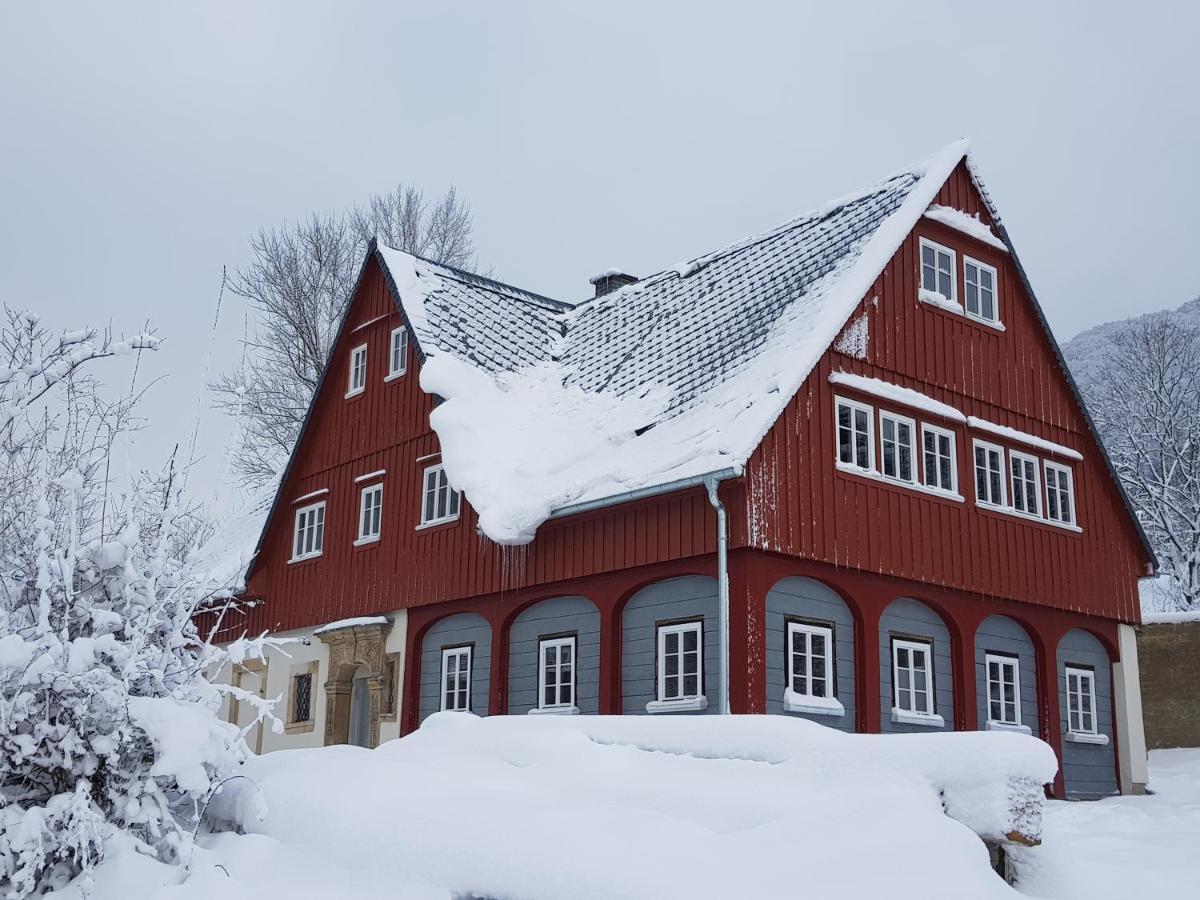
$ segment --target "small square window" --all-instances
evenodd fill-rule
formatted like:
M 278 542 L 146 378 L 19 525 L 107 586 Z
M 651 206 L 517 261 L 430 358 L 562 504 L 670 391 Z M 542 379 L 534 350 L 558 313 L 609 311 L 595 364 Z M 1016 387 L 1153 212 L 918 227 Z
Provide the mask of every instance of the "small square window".
M 915 452 L 915 424 L 912 419 L 880 411 L 881 469 L 884 477 L 911 484 L 915 482 L 916 477 Z
M 953 493 L 957 493 L 957 462 L 955 448 L 955 436 L 953 432 L 923 423 L 922 425 L 924 486 L 931 489 Z
M 1068 525 L 1076 525 L 1073 484 L 1073 474 L 1071 468 L 1046 461 L 1044 464 L 1047 494 L 1047 518 L 1052 521 Z
M 1039 466 L 1036 458 L 1014 451 L 1009 451 L 1011 482 L 1012 509 L 1030 516 L 1040 516 L 1040 486 L 1038 474 Z
M 366 386 L 367 370 L 367 344 L 354 348 L 351 352 L 349 371 L 348 387 L 346 395 L 348 397 L 356 395 L 364 391 Z
M 461 494 L 449 485 L 444 469 L 441 465 L 425 468 L 421 517 L 421 525 L 431 525 L 456 520 L 459 516 L 461 501 Z
M 390 380 L 405 375 L 407 364 L 408 334 L 406 327 L 401 326 L 392 330 L 390 337 L 389 364 L 387 379 Z
M 293 554 L 291 562 L 319 556 L 323 553 L 323 543 L 325 512 L 325 501 L 303 507 L 296 511 L 294 526 Z
M 956 251 L 921 237 L 920 241 L 921 267 L 921 286 L 923 290 L 938 294 L 950 303 L 957 303 L 957 296 L 955 270 Z
M 964 308 L 967 316 L 992 324 L 999 323 L 999 312 L 997 288 L 997 272 L 995 268 L 968 257 L 964 257 Z
M 835 400 L 836 412 L 836 431 L 838 446 L 838 465 L 869 471 L 874 469 L 873 409 L 869 406 L 839 397 Z
M 979 504 L 993 506 L 1004 506 L 1006 497 L 1005 493 L 1004 462 L 1004 450 L 999 446 L 976 440 L 974 444 L 974 458 L 976 481 L 976 497 Z
M 359 531 L 356 543 L 365 543 L 379 540 L 381 530 L 381 519 L 383 488 L 383 484 L 376 484 L 362 489 L 360 496 Z

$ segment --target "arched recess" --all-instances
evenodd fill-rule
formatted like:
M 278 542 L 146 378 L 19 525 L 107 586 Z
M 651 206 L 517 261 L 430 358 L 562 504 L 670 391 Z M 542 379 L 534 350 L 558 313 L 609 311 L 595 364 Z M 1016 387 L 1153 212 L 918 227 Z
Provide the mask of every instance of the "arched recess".
M 657 582 L 641 589 L 626 602 L 621 611 L 621 683 L 622 711 L 627 714 L 664 713 L 718 713 L 720 709 L 718 609 L 717 582 L 711 577 L 687 576 Z M 665 641 L 680 641 L 679 647 L 691 646 L 694 632 L 682 633 L 677 630 L 698 627 L 702 675 L 697 696 L 686 701 L 673 702 L 666 696 L 660 696 L 659 649 L 660 638 Z
M 1110 656 L 1104 644 L 1094 635 L 1081 629 L 1071 629 L 1059 641 L 1056 657 L 1060 716 L 1064 786 L 1069 799 L 1094 799 L 1118 793 L 1113 727 L 1113 700 Z M 1095 695 L 1094 720 L 1089 721 L 1088 716 L 1072 715 L 1072 700 L 1068 692 L 1068 669 L 1092 674 Z
M 946 624 L 934 610 L 919 601 L 907 598 L 899 598 L 891 602 L 881 615 L 879 629 L 881 720 L 881 730 L 885 733 L 920 733 L 932 730 L 953 730 L 955 717 L 951 637 Z M 907 673 L 900 676 L 900 701 L 898 705 L 894 672 L 898 660 Z M 914 661 L 923 651 L 925 672 L 914 671 Z M 905 691 L 906 681 L 911 682 L 910 689 Z M 922 693 L 924 702 L 914 699 Z M 912 709 L 902 708 L 906 702 Z
M 469 662 L 469 685 L 466 710 L 481 715 L 489 714 L 489 696 L 492 644 L 492 629 L 487 620 L 477 613 L 456 613 L 441 619 L 429 626 L 421 640 L 420 682 L 418 695 L 419 722 L 443 708 L 444 694 L 443 662 L 447 657 L 447 651 L 455 650 L 453 666 L 459 666 L 464 656 Z
M 542 600 L 524 609 L 514 618 L 509 631 L 508 712 L 515 716 L 532 711 L 595 714 L 599 712 L 600 652 L 600 612 L 592 601 L 582 596 L 566 596 Z M 561 702 L 552 677 L 550 697 L 542 689 L 542 654 L 547 649 L 557 666 L 569 665 L 569 680 L 573 695 L 569 702 Z
M 1034 736 L 1041 736 L 1039 722 L 1037 656 L 1033 640 L 1022 625 L 1006 615 L 991 615 L 980 623 L 975 634 L 975 677 L 979 728 L 993 730 L 1026 730 Z M 1016 702 L 1009 701 L 1010 691 Z
M 766 600 L 766 709 L 768 713 L 797 715 L 845 731 L 855 731 L 856 717 L 854 615 L 838 593 L 816 580 L 791 576 L 780 581 L 768 592 Z M 785 698 L 785 687 L 794 691 Z
M 373 747 L 379 744 L 379 721 L 386 708 L 387 690 L 387 665 L 386 640 L 392 626 L 390 621 L 369 621 L 318 630 L 316 636 L 329 647 L 329 677 L 324 686 L 326 707 L 324 744 L 349 744 L 351 735 L 351 711 L 356 676 L 360 678 L 359 691 L 359 704 L 366 704 L 365 716 L 367 720 L 364 737 L 360 725 L 357 734 L 362 746 Z

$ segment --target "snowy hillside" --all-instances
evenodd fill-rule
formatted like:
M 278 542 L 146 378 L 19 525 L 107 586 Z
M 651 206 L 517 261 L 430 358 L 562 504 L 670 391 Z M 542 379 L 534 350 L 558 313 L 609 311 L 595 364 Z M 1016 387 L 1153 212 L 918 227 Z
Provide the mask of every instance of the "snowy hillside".
M 1110 321 L 1082 332 L 1061 346 L 1073 375 L 1081 388 L 1085 390 L 1094 377 L 1097 369 L 1108 351 L 1111 338 L 1139 316 L 1134 318 Z M 1200 296 L 1167 313 L 1171 318 L 1181 323 L 1200 328 Z

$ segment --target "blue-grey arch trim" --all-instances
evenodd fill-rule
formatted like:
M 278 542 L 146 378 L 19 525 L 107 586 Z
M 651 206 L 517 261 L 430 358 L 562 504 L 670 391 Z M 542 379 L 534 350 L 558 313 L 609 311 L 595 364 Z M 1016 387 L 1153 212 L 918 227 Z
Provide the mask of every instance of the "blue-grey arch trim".
M 441 656 L 443 648 L 470 644 L 472 648 L 472 669 L 470 711 L 480 715 L 488 715 L 489 709 L 492 639 L 492 629 L 487 620 L 477 613 L 457 613 L 440 620 L 429 628 L 422 639 L 419 696 L 419 717 L 421 721 L 441 708 Z
M 575 704 L 583 714 L 597 714 L 599 710 L 600 619 L 598 608 L 588 599 L 577 595 L 543 600 L 525 609 L 514 619 L 509 632 L 509 678 L 508 713 L 516 715 L 524 714 L 538 706 L 539 674 L 539 641 L 541 637 L 573 634 L 576 638 L 575 679 Z
M 892 721 L 891 711 L 893 706 L 892 640 L 894 636 L 929 640 L 932 644 L 932 660 L 934 679 L 934 711 L 945 720 L 941 730 L 953 731 L 955 718 L 951 642 L 948 629 L 938 614 L 923 603 L 909 598 L 900 598 L 892 602 L 881 615 L 879 630 L 880 664 L 881 729 L 885 733 L 925 733 L 939 729 L 933 727 Z
M 978 722 L 981 729 L 986 727 L 988 719 L 988 697 L 985 659 L 987 652 L 1017 657 L 1020 694 L 1020 722 L 1029 728 L 1034 736 L 1041 736 L 1038 714 L 1036 652 L 1033 642 L 1024 628 L 1014 620 L 1004 615 L 991 615 L 979 625 L 975 637 L 976 689 Z
M 1080 629 L 1072 629 L 1060 641 L 1057 650 L 1057 687 L 1059 699 L 1064 786 L 1070 799 L 1094 799 L 1118 793 L 1114 739 L 1112 724 L 1113 702 L 1110 658 L 1102 643 L 1093 635 Z M 1068 741 L 1068 703 L 1066 695 L 1065 668 L 1069 664 L 1093 669 L 1095 675 L 1097 731 L 1110 739 L 1106 746 Z

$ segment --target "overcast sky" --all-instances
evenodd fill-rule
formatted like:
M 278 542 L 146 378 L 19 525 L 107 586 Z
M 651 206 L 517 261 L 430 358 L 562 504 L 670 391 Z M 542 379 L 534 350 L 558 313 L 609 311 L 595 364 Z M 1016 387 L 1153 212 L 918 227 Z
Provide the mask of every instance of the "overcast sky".
M 1016 3 L 852 4 L 383 2 L 27 3 L 0 5 L 0 302 L 35 309 L 57 328 L 110 322 L 118 332 L 138 332 L 148 319 L 166 341 L 138 377 L 162 377 L 145 404 L 153 422 L 134 447 L 138 465 L 158 462 L 190 432 L 195 408 L 204 409 L 196 487 L 217 488 L 229 426 L 201 391 L 209 347 L 213 375 L 237 362 L 246 306 L 227 294 L 214 341 L 209 334 L 222 267 L 244 266 L 252 232 L 321 210 L 338 210 L 404 180 L 438 194 L 453 183 L 474 209 L 480 262 L 500 279 L 567 300 L 590 295 L 589 276 L 611 266 L 644 275 L 771 226 L 922 159 L 957 137 L 966 136 L 1059 340 L 1104 320 L 1177 305 L 1200 293 L 1197 271 L 1200 143 L 1200 4 Z

